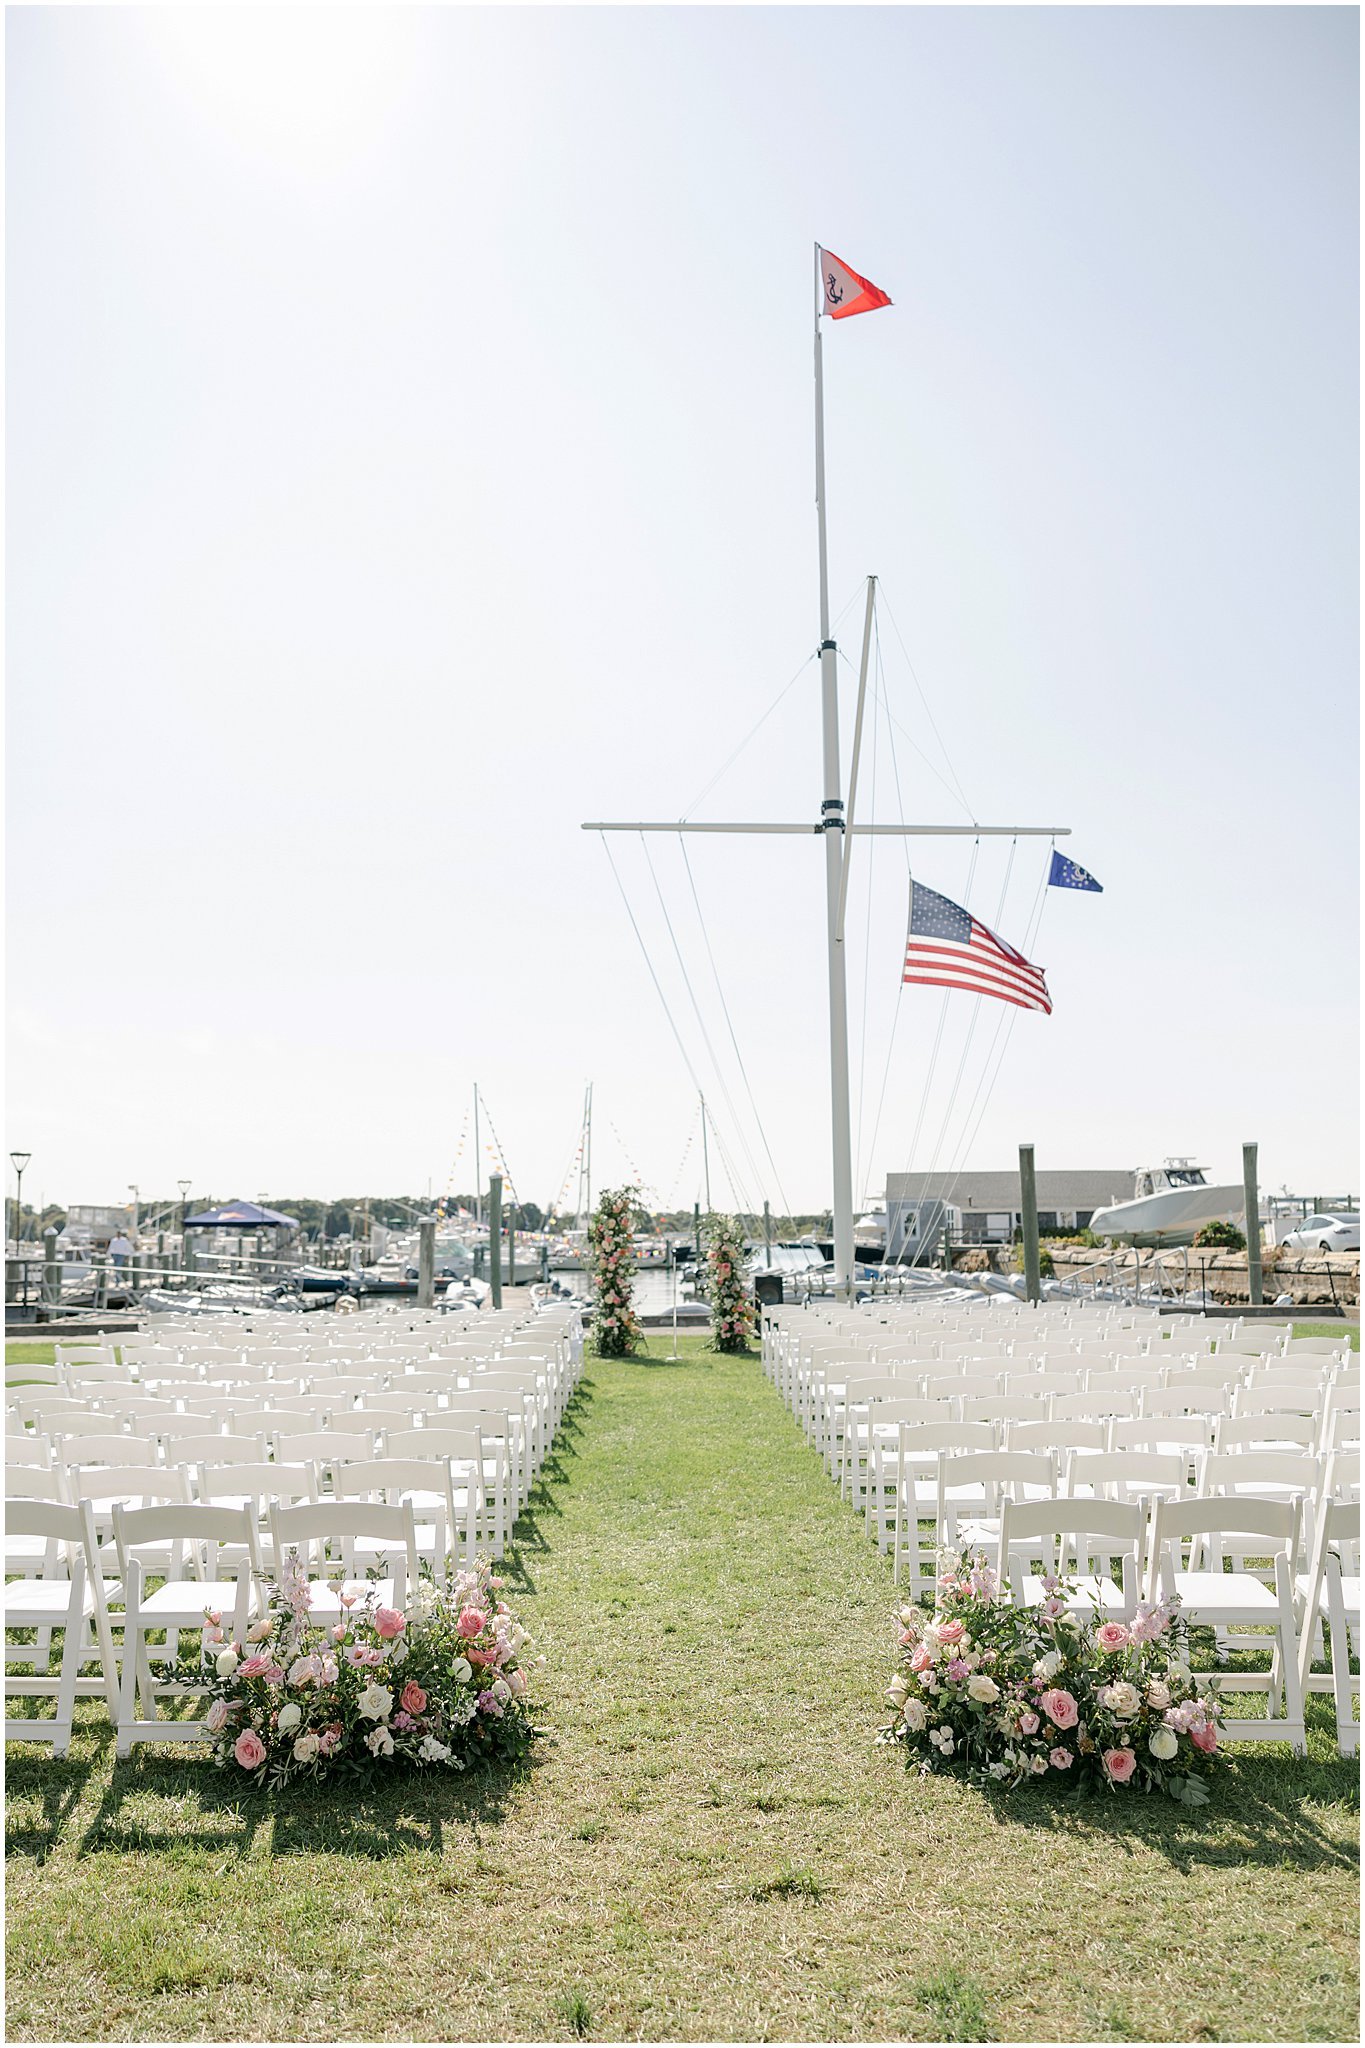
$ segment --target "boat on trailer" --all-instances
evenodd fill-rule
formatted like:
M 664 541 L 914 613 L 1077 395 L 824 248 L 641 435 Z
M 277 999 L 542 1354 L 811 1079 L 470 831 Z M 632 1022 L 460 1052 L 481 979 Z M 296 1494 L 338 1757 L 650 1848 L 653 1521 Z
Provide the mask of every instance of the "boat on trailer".
M 1092 1213 L 1089 1227 L 1096 1236 L 1117 1239 L 1139 1246 L 1178 1247 L 1192 1243 L 1200 1229 L 1216 1220 L 1242 1224 L 1246 1199 L 1241 1185 L 1211 1185 L 1203 1169 L 1186 1157 L 1168 1158 L 1162 1167 L 1137 1170 L 1133 1199 Z

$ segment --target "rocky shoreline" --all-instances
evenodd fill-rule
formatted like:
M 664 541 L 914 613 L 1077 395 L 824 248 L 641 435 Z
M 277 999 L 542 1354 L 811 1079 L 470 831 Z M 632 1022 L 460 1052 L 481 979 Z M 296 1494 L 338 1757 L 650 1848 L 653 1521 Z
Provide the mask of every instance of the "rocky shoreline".
M 1042 1248 L 1051 1255 L 1056 1277 L 1082 1276 L 1099 1267 L 1132 1277 L 1139 1259 L 1143 1285 L 1156 1281 L 1158 1258 L 1168 1292 L 1183 1292 L 1187 1273 L 1189 1288 L 1205 1287 L 1216 1301 L 1230 1305 L 1249 1302 L 1246 1254 L 1208 1248 L 1170 1251 L 1158 1254 L 1147 1248 L 1135 1255 L 1131 1249 L 1102 1250 L 1052 1244 L 1045 1240 Z M 1288 1294 L 1294 1306 L 1359 1307 L 1359 1253 L 1323 1254 L 1289 1253 L 1267 1247 L 1262 1260 L 1264 1303 Z M 1019 1270 L 1017 1246 L 974 1247 L 954 1254 L 954 1270 L 1010 1273 Z

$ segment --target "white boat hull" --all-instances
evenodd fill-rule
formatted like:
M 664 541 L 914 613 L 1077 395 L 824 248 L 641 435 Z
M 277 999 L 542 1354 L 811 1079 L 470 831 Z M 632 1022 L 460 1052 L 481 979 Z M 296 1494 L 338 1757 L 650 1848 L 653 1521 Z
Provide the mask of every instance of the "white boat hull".
M 1150 1195 L 1094 1212 L 1088 1226 L 1096 1236 L 1118 1239 L 1128 1243 L 1177 1246 L 1190 1242 L 1205 1224 L 1225 1220 L 1242 1225 L 1245 1206 L 1243 1187 L 1200 1185 L 1162 1189 Z

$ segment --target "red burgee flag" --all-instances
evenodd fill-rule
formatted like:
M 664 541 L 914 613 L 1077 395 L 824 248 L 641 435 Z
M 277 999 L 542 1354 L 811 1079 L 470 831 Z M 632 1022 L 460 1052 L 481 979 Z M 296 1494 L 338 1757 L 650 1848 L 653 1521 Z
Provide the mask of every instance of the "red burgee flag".
M 886 293 L 851 269 L 829 251 L 821 248 L 821 273 L 824 295 L 824 313 L 836 319 L 889 306 L 892 302 Z

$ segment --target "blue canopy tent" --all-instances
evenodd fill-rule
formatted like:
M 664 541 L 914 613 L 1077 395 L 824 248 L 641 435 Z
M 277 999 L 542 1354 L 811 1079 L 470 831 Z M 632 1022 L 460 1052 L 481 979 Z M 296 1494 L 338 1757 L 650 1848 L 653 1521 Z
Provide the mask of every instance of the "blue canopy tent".
M 236 1199 L 185 1219 L 184 1229 L 210 1229 L 233 1228 L 255 1230 L 270 1228 L 294 1230 L 298 1228 L 298 1219 L 251 1202 Z

